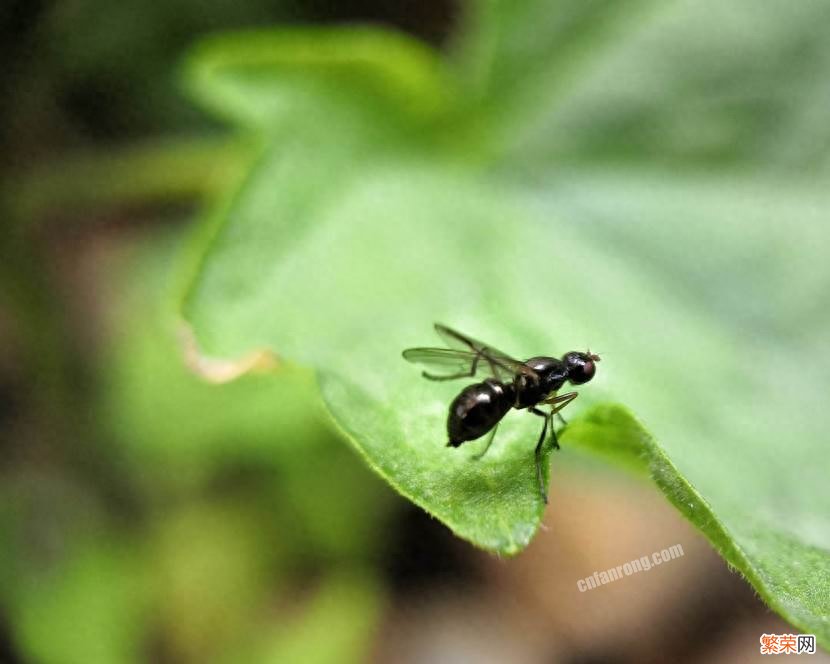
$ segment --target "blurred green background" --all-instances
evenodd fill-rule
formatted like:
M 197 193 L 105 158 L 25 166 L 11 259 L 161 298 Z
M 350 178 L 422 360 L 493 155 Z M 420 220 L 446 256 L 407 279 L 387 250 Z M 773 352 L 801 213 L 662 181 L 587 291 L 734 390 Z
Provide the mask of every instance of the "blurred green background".
M 542 189 L 548 173 L 598 169 L 595 189 L 562 178 L 559 193 L 533 198 L 540 209 L 594 214 L 592 233 L 657 274 L 672 274 L 691 317 L 711 308 L 764 354 L 773 346 L 756 328 L 781 341 L 793 337 L 818 349 L 826 315 L 827 269 L 819 269 L 828 237 L 824 190 L 830 167 L 830 5 L 824 2 L 614 3 L 605 0 L 498 3 L 262 0 L 169 3 L 11 0 L 0 8 L 1 52 L 2 233 L 0 283 L 0 660 L 12 662 L 575 662 L 748 661 L 756 657 L 760 633 L 797 631 L 772 613 L 656 490 L 578 454 L 559 459 L 549 509 L 539 538 L 518 559 L 504 560 L 475 549 L 393 491 L 344 440 L 326 413 L 311 368 L 290 364 L 217 385 L 196 377 L 178 319 L 178 304 L 213 216 L 262 153 L 261 117 L 245 118 L 234 130 L 203 112 L 183 90 L 183 59 L 200 37 L 230 29 L 364 23 L 407 33 L 452 62 L 465 98 L 449 112 L 471 121 L 468 135 L 406 137 L 425 164 L 449 144 L 454 167 L 490 170 L 525 189 Z M 794 227 L 812 251 L 769 261 L 773 269 L 810 262 L 803 277 L 767 275 L 779 301 L 806 300 L 770 310 L 686 269 L 681 255 L 689 246 L 701 252 L 693 264 L 719 272 L 718 254 L 678 235 L 632 240 L 607 221 L 655 215 L 652 228 L 685 223 L 662 215 L 697 202 L 700 217 L 729 216 L 735 189 L 743 200 L 761 192 L 782 224 L 769 232 L 785 238 L 791 210 L 808 220 Z M 582 596 L 575 580 L 680 542 L 687 556 L 665 568 Z M 814 352 L 810 385 L 826 386 L 827 353 Z M 740 254 L 748 284 L 769 245 L 757 239 L 760 254 Z M 351 129 L 310 114 L 311 136 Z M 217 115 L 234 117 L 246 105 L 244 84 Z M 819 522 L 812 543 L 826 557 L 827 529 Z M 379 133 L 410 120 L 388 110 Z M 683 187 L 665 187 L 655 174 L 684 176 Z M 425 84 L 415 78 L 387 83 L 392 91 Z M 648 203 L 620 194 L 638 187 Z M 413 103 L 412 116 L 439 112 Z M 367 162 L 384 164 L 385 154 L 368 153 Z M 431 319 L 420 328 L 428 344 Z

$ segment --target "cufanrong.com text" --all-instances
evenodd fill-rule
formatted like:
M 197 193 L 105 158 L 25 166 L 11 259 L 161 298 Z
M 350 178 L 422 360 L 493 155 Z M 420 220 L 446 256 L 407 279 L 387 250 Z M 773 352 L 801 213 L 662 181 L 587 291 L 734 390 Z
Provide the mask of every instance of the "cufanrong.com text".
M 663 550 L 655 552 L 649 556 L 645 555 L 639 558 L 600 572 L 595 571 L 592 575 L 577 581 L 577 587 L 580 592 L 584 592 L 612 582 L 639 572 L 647 571 L 657 566 L 683 556 L 684 552 L 680 544 L 676 544 Z

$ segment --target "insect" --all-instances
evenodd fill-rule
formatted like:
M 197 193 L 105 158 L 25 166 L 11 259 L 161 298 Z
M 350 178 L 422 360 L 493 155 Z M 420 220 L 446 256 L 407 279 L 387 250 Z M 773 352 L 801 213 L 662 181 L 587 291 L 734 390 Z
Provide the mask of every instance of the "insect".
M 490 448 L 499 423 L 511 408 L 525 410 L 545 420 L 535 450 L 535 463 L 540 494 L 546 504 L 547 500 L 542 477 L 541 452 L 549 427 L 554 450 L 559 448 L 558 439 L 551 419 L 555 414 L 565 423 L 560 411 L 578 396 L 577 392 L 557 393 L 567 381 L 575 386 L 586 383 L 594 377 L 599 356 L 590 352 L 569 351 L 560 359 L 544 356 L 533 357 L 522 362 L 494 348 L 443 325 L 435 323 L 435 329 L 450 348 L 411 348 L 403 351 L 403 357 L 408 361 L 447 372 L 435 374 L 424 371 L 423 376 L 429 380 L 440 381 L 469 378 L 485 373 L 488 377 L 482 381 L 465 387 L 450 404 L 447 423 L 448 441 L 447 446 L 456 448 L 465 442 L 480 438 L 490 432 L 483 450 L 473 458 L 480 459 Z M 538 405 L 550 405 L 550 413 L 539 409 Z

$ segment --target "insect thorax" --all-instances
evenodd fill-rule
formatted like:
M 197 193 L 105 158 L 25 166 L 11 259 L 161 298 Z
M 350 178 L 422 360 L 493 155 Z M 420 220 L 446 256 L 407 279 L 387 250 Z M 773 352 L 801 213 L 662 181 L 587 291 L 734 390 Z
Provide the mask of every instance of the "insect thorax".
M 525 365 L 532 369 L 538 377 L 538 381 L 529 376 L 521 374 L 514 379 L 514 386 L 516 393 L 516 407 L 521 409 L 536 405 L 561 388 L 568 376 L 567 367 L 560 359 L 548 357 L 536 357 L 526 360 Z

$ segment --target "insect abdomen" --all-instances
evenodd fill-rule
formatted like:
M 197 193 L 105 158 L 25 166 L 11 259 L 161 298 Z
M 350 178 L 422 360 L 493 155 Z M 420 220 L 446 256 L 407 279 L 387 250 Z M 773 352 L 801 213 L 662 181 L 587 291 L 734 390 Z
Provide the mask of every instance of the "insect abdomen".
M 515 401 L 515 392 L 513 387 L 493 380 L 489 380 L 466 387 L 450 404 L 447 426 L 450 446 L 457 447 L 467 441 L 477 439 L 492 429 L 512 407 Z

